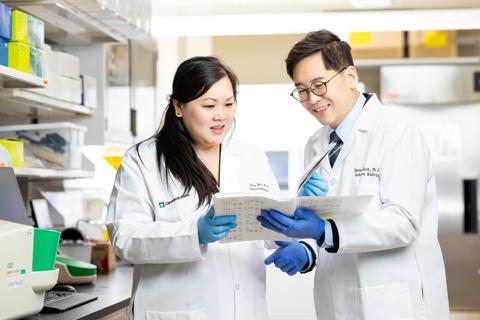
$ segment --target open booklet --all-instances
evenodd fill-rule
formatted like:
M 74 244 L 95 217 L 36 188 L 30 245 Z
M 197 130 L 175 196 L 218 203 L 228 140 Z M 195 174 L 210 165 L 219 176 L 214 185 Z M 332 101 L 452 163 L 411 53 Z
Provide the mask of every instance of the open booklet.
M 364 196 L 326 196 L 314 197 L 308 196 L 304 197 L 289 193 L 244 192 L 246 193 L 218 193 L 214 195 L 214 206 L 216 215 L 222 215 L 235 214 L 237 217 L 236 221 L 237 227 L 229 232 L 228 236 L 220 241 L 223 242 L 232 242 L 252 240 L 283 240 L 288 238 L 281 234 L 262 227 L 256 218 L 260 214 L 262 209 L 268 210 L 273 209 L 293 217 L 296 207 L 312 210 L 322 218 L 327 219 L 332 217 L 359 214 L 365 211 L 369 204 L 372 196 L 368 195 Z M 333 143 L 315 157 L 305 171 L 300 180 L 297 189 L 297 193 L 313 174 L 316 170 L 327 157 L 338 151 Z
M 313 211 L 323 219 L 327 219 L 342 216 L 360 214 L 364 212 L 368 206 L 373 196 L 369 195 L 355 196 L 335 196 L 313 197 L 299 197 L 286 193 L 272 193 L 249 192 L 245 193 L 218 193 L 214 195 L 214 199 L 215 215 L 236 214 L 236 219 L 237 227 L 229 232 L 228 236 L 220 241 L 223 242 L 232 242 L 252 240 L 283 240 L 288 238 L 281 234 L 262 227 L 256 218 L 260 214 L 262 209 L 269 210 L 271 209 L 279 211 L 287 215 L 293 216 L 296 208 L 304 208 Z

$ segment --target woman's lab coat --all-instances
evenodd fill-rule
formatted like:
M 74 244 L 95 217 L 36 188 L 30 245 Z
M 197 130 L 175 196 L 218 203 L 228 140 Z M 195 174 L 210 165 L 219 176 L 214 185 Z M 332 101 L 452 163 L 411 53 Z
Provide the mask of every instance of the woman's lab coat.
M 438 213 L 435 180 L 427 144 L 417 128 L 399 119 L 373 95 L 367 102 L 344 144 L 332 169 L 326 160 L 320 171 L 329 180 L 329 195 L 361 195 L 372 194 L 373 198 L 366 212 L 362 215 L 333 219 L 338 229 L 339 239 L 339 249 L 337 253 L 329 253 L 319 248 L 314 289 L 317 317 L 324 320 L 341 319 L 357 320 L 418 319 L 440 320 L 449 318 L 449 310 L 444 265 L 441 251 L 437 238 Z M 310 138 L 305 150 L 305 162 L 307 163 L 328 144 L 329 128 L 323 127 Z
M 155 144 L 152 139 L 140 145 L 140 158 L 134 147 L 128 151 L 117 174 L 107 216 L 107 226 L 116 254 L 134 264 L 133 297 L 133 311 L 135 319 L 162 320 L 267 320 L 265 289 L 264 241 L 244 242 L 230 244 L 212 243 L 200 246 L 198 239 L 197 219 L 208 210 L 208 205 L 196 210 L 197 198 L 196 190 L 191 190 L 186 197 L 182 197 L 184 189 L 177 179 L 169 176 L 168 189 L 163 174 L 161 179 L 157 166 Z M 244 144 L 231 140 L 229 144 L 222 147 L 220 182 L 220 192 L 259 191 L 277 191 L 278 187 L 269 166 L 265 154 Z

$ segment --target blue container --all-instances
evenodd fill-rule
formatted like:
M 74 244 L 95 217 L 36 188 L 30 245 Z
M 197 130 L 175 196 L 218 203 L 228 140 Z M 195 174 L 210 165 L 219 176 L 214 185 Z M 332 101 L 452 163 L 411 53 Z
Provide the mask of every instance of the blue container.
M 4 39 L 10 40 L 11 38 L 11 17 L 12 11 L 10 7 L 0 2 L 0 36 Z
M 6 40 L 2 38 L 0 38 L 0 65 L 7 66 L 8 68 L 8 40 Z

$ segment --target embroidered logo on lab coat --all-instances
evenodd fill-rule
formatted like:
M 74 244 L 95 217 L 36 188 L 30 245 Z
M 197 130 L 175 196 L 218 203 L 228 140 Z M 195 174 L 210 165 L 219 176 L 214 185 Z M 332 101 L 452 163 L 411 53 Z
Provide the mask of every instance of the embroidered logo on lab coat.
M 380 173 L 379 168 L 373 168 L 364 167 L 360 168 L 354 168 L 354 171 L 355 177 L 360 177 L 364 176 L 371 177 L 375 177 L 380 178 Z
M 172 199 L 172 200 L 165 202 L 159 202 L 158 205 L 159 203 L 159 208 L 164 208 L 170 204 L 176 201 L 177 200 L 182 199 L 188 197 L 189 197 L 189 192 L 188 194 L 179 196 Z
M 269 192 L 269 185 L 264 183 L 249 183 L 249 190 L 252 191 L 262 191 Z

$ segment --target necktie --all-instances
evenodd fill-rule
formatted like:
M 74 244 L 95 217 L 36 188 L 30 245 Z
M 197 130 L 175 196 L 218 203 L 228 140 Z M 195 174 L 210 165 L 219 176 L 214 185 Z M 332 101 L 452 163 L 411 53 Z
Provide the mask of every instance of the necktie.
M 329 143 L 335 142 L 335 146 L 329 153 L 329 161 L 331 165 L 332 169 L 342 146 L 343 144 L 342 140 L 340 139 L 335 131 L 334 131 L 330 134 L 330 138 Z

